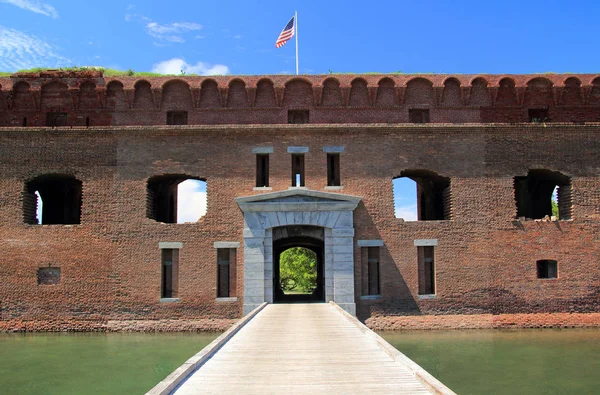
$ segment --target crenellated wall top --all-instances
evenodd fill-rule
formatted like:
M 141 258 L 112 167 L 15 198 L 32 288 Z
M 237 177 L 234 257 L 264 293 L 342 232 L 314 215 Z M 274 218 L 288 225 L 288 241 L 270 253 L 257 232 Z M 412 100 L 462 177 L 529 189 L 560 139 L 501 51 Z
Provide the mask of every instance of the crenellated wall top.
M 400 88 L 408 86 L 411 81 L 417 80 L 428 84 L 433 87 L 445 87 L 450 81 L 462 87 L 470 87 L 474 84 L 480 84 L 489 88 L 498 87 L 506 85 L 516 88 L 525 88 L 537 82 L 550 87 L 563 87 L 568 85 L 587 86 L 600 86 L 600 74 L 438 74 L 339 74 L 317 75 L 236 75 L 214 76 L 132 76 L 104 77 L 101 71 L 90 70 L 81 72 L 55 71 L 28 73 L 16 73 L 9 77 L 0 77 L 0 86 L 3 91 L 10 91 L 18 82 L 26 82 L 32 90 L 40 89 L 45 85 L 54 82 L 60 82 L 72 89 L 80 88 L 82 83 L 93 83 L 97 88 L 105 87 L 112 82 L 119 83 L 125 89 L 135 89 L 136 84 L 142 81 L 146 82 L 153 88 L 163 88 L 166 84 L 177 81 L 185 82 L 190 88 L 200 88 L 209 81 L 214 81 L 219 88 L 229 88 L 233 82 L 240 82 L 247 88 L 255 88 L 262 82 L 270 83 L 276 88 L 283 88 L 291 82 L 302 81 L 316 88 L 322 87 L 327 83 L 334 83 L 342 88 L 349 88 L 357 82 L 365 84 L 369 87 L 375 88 L 381 86 L 382 82 Z

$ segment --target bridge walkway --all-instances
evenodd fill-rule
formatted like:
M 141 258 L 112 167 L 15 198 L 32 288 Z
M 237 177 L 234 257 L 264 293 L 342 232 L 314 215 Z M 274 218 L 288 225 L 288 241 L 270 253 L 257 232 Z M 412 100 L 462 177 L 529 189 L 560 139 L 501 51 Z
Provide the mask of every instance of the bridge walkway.
M 376 339 L 354 322 L 354 318 L 345 315 L 334 304 L 269 304 L 246 324 L 213 355 L 175 389 L 174 394 L 293 394 L 324 393 L 330 394 L 345 393 L 427 394 L 432 393 L 415 372 L 414 365 L 412 369 L 406 364 L 385 352 Z

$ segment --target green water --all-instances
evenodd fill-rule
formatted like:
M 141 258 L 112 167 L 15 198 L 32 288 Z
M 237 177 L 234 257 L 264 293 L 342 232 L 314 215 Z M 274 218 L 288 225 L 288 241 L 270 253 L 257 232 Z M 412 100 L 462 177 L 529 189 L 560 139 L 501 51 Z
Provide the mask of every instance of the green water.
M 380 333 L 385 339 L 453 390 L 460 394 L 600 394 L 600 330 L 557 330 L 545 329 L 543 330 L 498 331 L 434 331 L 388 332 Z
M 143 394 L 164 378 L 185 361 L 212 341 L 219 334 L 163 334 L 0 334 L 0 394 Z

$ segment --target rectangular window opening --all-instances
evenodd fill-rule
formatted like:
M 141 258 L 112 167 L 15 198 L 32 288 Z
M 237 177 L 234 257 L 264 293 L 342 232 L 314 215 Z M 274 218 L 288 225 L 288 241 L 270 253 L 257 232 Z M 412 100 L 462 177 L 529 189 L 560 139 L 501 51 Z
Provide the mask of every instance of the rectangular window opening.
M 548 114 L 548 109 L 540 108 L 536 108 L 534 109 L 530 109 L 528 110 L 528 114 L 529 122 L 536 122 L 540 123 L 545 122 L 549 122 L 550 120 Z
M 288 124 L 305 124 L 309 123 L 309 110 L 288 110 Z
M 256 187 L 269 187 L 269 154 L 256 154 Z
M 46 126 L 50 127 L 54 127 L 67 126 L 67 113 L 65 112 L 48 112 L 46 115 Z
M 340 167 L 340 153 L 327 153 L 327 180 L 328 178 L 327 186 L 341 186 Z
M 429 109 L 409 109 L 409 122 L 412 123 L 429 123 L 430 121 L 429 113 Z
M 188 123 L 188 112 L 186 111 L 168 111 L 167 114 L 167 125 L 187 125 Z
M 221 298 L 224 297 L 236 297 L 236 249 L 232 248 L 217 248 L 217 297 Z
M 558 276 L 557 260 L 539 260 L 536 262 L 537 270 L 537 278 L 542 279 L 550 279 L 559 277 Z
M 178 298 L 178 267 L 179 249 L 162 249 L 162 270 L 161 293 L 161 298 Z
M 380 295 L 380 251 L 379 247 L 363 247 L 361 250 L 362 272 L 362 292 L 363 296 Z
M 61 270 L 59 267 L 46 267 L 42 268 L 39 268 L 37 274 L 38 281 L 38 285 L 56 285 L 60 284 L 60 280 Z
M 305 187 L 304 161 L 304 154 L 291 154 L 292 162 L 292 187 Z
M 435 275 L 434 252 L 434 246 L 419 246 L 418 249 L 418 275 L 419 295 L 436 295 L 435 284 Z

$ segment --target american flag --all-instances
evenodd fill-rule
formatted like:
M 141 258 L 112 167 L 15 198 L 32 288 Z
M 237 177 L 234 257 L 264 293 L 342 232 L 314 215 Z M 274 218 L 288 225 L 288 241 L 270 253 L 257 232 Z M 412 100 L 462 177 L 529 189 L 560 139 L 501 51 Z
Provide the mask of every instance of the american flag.
M 282 31 L 276 41 L 276 48 L 280 48 L 281 47 L 294 36 L 295 30 L 295 17 L 292 17 L 288 23 Z

